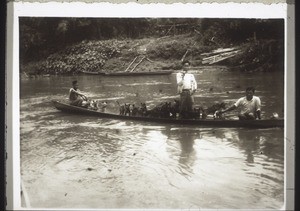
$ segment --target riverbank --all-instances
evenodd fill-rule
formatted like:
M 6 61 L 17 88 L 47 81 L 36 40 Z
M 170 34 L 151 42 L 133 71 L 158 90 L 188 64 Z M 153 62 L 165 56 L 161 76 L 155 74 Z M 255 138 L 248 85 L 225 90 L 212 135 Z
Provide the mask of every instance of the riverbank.
M 78 74 L 82 71 L 95 72 L 144 71 L 175 70 L 181 70 L 181 60 L 186 59 L 191 60 L 191 66 L 195 68 L 204 66 L 221 65 L 227 66 L 229 70 L 238 71 L 273 71 L 283 69 L 283 44 L 278 40 L 250 40 L 241 44 L 217 45 L 215 42 L 205 46 L 198 37 L 191 34 L 183 34 L 181 35 L 148 38 L 140 39 L 129 39 L 119 40 L 115 39 L 107 40 L 97 40 L 83 41 L 77 44 L 69 46 L 60 51 L 50 55 L 46 58 L 39 61 L 20 65 L 21 72 L 29 77 L 33 75 L 71 75 Z M 212 59 L 211 63 L 206 64 L 205 61 L 208 61 Z

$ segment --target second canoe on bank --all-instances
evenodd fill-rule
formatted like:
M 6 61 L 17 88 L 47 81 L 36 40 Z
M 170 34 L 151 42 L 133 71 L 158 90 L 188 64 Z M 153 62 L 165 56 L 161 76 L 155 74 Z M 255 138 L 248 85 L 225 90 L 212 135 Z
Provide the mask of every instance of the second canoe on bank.
M 166 71 L 145 71 L 127 72 L 112 72 L 108 73 L 102 72 L 96 72 L 80 71 L 84 74 L 91 75 L 95 75 L 112 76 L 135 76 L 152 75 L 168 75 L 174 72 L 172 70 L 168 70 Z
M 105 113 L 76 106 L 74 106 L 54 100 L 52 101 L 56 109 L 64 112 L 71 113 L 79 115 L 86 115 L 99 117 L 103 118 L 107 118 L 125 120 L 130 120 L 148 122 L 167 123 L 172 124 L 189 125 L 193 125 L 207 127 L 224 127 L 226 128 L 231 127 L 260 128 L 284 127 L 284 119 L 274 119 L 252 120 L 237 120 L 205 119 L 187 119 L 165 118 L 159 118 L 140 116 L 127 116 L 109 113 Z

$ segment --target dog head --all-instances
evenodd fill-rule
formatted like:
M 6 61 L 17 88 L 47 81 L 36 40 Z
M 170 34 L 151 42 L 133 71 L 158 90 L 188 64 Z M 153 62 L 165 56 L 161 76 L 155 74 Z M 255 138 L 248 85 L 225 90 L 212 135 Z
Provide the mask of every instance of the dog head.
M 278 113 L 274 112 L 273 114 L 272 112 L 271 119 L 278 119 L 279 117 Z
M 130 104 L 126 103 L 124 105 L 125 113 L 129 113 L 130 111 Z
M 218 111 L 220 110 L 215 111 L 215 112 L 213 116 L 214 119 L 224 119 L 223 115 Z
M 101 108 L 106 108 L 107 106 L 107 102 L 105 101 L 103 102 L 101 102 Z
M 146 103 L 141 103 L 141 107 L 142 109 L 146 109 L 147 107 L 146 108 Z
M 98 102 L 96 100 L 93 100 L 89 101 L 89 107 L 92 109 L 97 110 L 98 108 Z

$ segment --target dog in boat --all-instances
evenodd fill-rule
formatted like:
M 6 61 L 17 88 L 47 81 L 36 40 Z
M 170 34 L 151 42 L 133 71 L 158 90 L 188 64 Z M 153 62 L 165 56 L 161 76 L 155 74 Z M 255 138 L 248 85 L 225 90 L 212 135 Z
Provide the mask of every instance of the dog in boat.
M 175 99 L 173 102 L 164 102 L 160 103 L 153 108 L 149 110 L 146 109 L 146 112 L 143 113 L 144 116 L 159 118 L 176 118 L 177 114 L 179 113 L 180 105 L 180 101 Z M 222 115 L 217 115 L 217 111 L 222 110 L 220 109 L 225 109 L 226 104 L 224 102 L 220 103 L 217 103 L 207 108 L 200 107 L 196 107 L 188 114 L 189 118 L 194 119 L 198 119 L 203 118 L 201 119 L 206 119 L 209 114 L 210 116 L 210 114 L 214 116 L 214 118 L 218 118 L 223 119 Z
M 180 101 L 176 99 L 171 103 L 170 110 L 171 118 L 176 118 L 177 116 L 178 113 L 179 115 Z
M 133 110 L 135 113 L 136 109 L 134 104 L 128 104 L 129 106 L 128 112 L 129 110 L 128 115 L 131 116 L 135 116 L 133 114 Z
M 138 112 L 138 106 L 137 108 L 134 104 L 126 103 L 122 104 L 122 106 L 117 100 L 117 102 L 119 106 L 119 115 L 132 116 L 137 116 Z
M 130 104 L 126 103 L 121 105 L 118 101 L 116 101 L 119 106 L 119 115 L 129 115 L 130 111 L 129 106 L 130 108 Z
M 141 103 L 141 106 L 140 107 L 135 105 L 136 104 L 129 104 L 129 111 L 128 115 L 131 116 L 146 116 L 147 114 L 147 107 L 145 103 Z
M 99 106 L 98 108 L 98 101 L 96 100 L 90 100 L 88 101 L 87 102 L 87 108 L 93 110 L 98 110 Z
M 148 112 L 147 108 L 146 103 L 141 103 L 141 105 L 140 107 L 135 105 L 136 104 L 130 103 L 125 103 L 121 105 L 118 101 L 117 102 L 119 106 L 119 115 L 132 116 L 147 116 Z
M 167 118 L 165 117 L 169 115 L 167 114 L 169 114 L 167 110 L 169 106 L 168 102 L 163 102 L 157 105 L 153 108 L 149 110 L 148 110 L 147 115 L 148 117 L 163 118 Z
M 209 114 L 213 114 L 214 118 L 222 118 L 220 119 L 224 118 L 220 115 L 219 115 L 217 111 L 222 110 L 220 109 L 225 109 L 226 105 L 223 101 L 222 103 L 217 103 L 211 106 L 206 109 L 205 110 L 202 106 L 200 109 L 202 114 L 201 117 L 202 119 L 206 119 Z
M 169 118 L 171 115 L 171 102 L 165 102 L 161 107 L 160 117 L 163 118 Z
M 141 108 L 137 106 L 134 105 L 136 104 L 132 104 L 132 111 L 131 112 L 132 116 L 142 116 L 140 114 L 140 110 Z
M 270 119 L 278 119 L 279 117 L 278 113 L 275 112 L 274 111 L 270 117 Z
M 192 114 L 190 116 L 194 119 L 200 119 L 202 108 L 200 107 L 195 107 L 193 110 Z
M 146 104 L 147 103 L 141 103 L 141 105 L 138 109 L 138 113 L 137 111 L 138 116 L 147 116 L 148 110 Z
M 107 103 L 106 101 L 102 102 L 100 102 L 97 100 L 89 100 L 88 102 L 87 100 L 87 105 L 86 105 L 88 109 L 95 110 L 95 111 L 100 110 L 101 112 L 105 112 L 106 111 Z
M 164 102 L 160 103 L 153 108 L 149 110 L 146 110 L 146 116 L 160 118 L 176 118 L 177 114 L 178 112 L 179 114 L 179 104 L 180 106 L 179 100 L 176 100 L 176 99 L 172 102 Z
M 99 107 L 99 104 L 98 107 L 100 110 L 100 111 L 104 113 L 105 111 L 106 113 L 107 102 L 105 101 L 103 102 L 101 102 Z

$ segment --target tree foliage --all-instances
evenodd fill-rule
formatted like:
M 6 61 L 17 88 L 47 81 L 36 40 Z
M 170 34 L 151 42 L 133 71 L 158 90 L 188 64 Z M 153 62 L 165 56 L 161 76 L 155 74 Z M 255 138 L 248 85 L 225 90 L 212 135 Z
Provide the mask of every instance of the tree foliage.
M 238 43 L 242 43 L 250 40 L 257 39 L 283 39 L 284 36 L 283 19 L 272 19 L 268 20 L 264 19 L 203 19 L 201 27 L 201 30 L 204 34 L 204 39 L 205 43 L 219 44 Z
M 256 19 L 208 19 L 186 18 L 68 18 L 46 17 L 22 17 L 19 22 L 20 24 L 20 58 L 21 64 L 27 64 L 31 62 L 44 61 L 39 63 L 39 69 L 55 71 L 72 72 L 80 70 L 94 70 L 101 69 L 107 60 L 117 55 L 128 41 L 133 39 L 170 37 L 174 36 L 174 38 L 153 47 L 149 46 L 149 56 L 154 58 L 157 57 L 164 59 L 180 59 L 187 49 L 191 49 L 190 53 L 195 57 L 206 49 L 213 47 L 224 47 L 232 45 L 242 44 L 251 40 L 270 39 L 283 40 L 283 28 L 284 24 L 283 20 L 271 19 L 272 20 Z M 190 35 L 193 39 L 188 39 Z M 131 53 L 126 51 L 126 54 Z
M 40 18 L 30 17 L 22 17 L 20 20 L 20 42 L 21 62 L 27 62 L 42 59 L 53 53 L 62 49 L 69 45 L 80 42 L 84 40 L 102 40 L 118 38 L 119 39 L 134 39 L 152 36 L 161 36 L 166 35 L 169 33 L 174 35 L 180 33 L 186 33 L 193 30 L 193 25 L 197 25 L 198 19 L 171 19 L 167 18 L 163 19 L 135 18 L 102 18 L 98 19 L 94 18 L 62 18 L 44 17 Z

